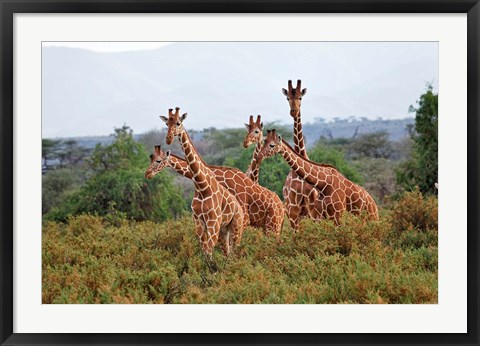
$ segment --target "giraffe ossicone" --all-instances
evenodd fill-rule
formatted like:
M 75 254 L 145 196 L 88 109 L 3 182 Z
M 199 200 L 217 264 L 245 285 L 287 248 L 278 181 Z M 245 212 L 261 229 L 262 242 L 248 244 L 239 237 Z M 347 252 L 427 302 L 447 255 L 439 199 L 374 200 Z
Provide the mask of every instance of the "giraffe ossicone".
M 275 193 L 259 185 L 254 183 L 242 172 L 236 168 L 219 166 L 207 166 L 215 175 L 216 180 L 235 196 L 242 207 L 245 214 L 244 219 L 246 227 L 249 224 L 254 227 L 258 227 L 263 228 L 266 234 L 271 234 L 279 237 L 283 224 L 285 212 L 282 201 Z M 151 162 L 145 174 L 146 177 L 150 179 L 167 167 L 170 167 L 187 178 L 192 179 L 193 175 L 189 169 L 188 164 L 186 160 L 173 154 L 168 154 L 156 146 L 154 154 L 151 155 Z
M 321 197 L 316 189 L 299 177 L 292 168 L 287 176 L 282 191 L 284 197 L 285 205 L 291 227 L 295 232 L 299 227 L 300 219 L 308 217 L 317 220 L 322 219 L 322 206 Z M 295 151 L 301 156 L 308 159 L 305 142 L 302 129 L 301 114 L 301 108 L 302 98 L 306 93 L 308 89 L 302 89 L 301 84 L 301 80 L 297 80 L 296 88 L 293 89 L 292 80 L 288 80 L 288 89 L 282 89 L 283 93 L 286 97 L 290 107 L 290 114 L 294 120 L 294 126 L 293 130 Z
M 186 118 L 187 114 L 180 115 L 180 108 L 176 107 L 175 112 L 171 108 L 167 117 L 159 116 L 168 125 L 166 140 L 167 144 L 171 144 L 176 136 L 179 140 L 195 187 L 195 191 L 191 206 L 196 232 L 207 258 L 211 258 L 215 246 L 219 241 L 224 255 L 228 255 L 235 245 L 239 245 L 245 225 L 244 212 L 241 205 L 233 195 L 217 181 L 214 174 L 208 167 L 196 150 L 187 132 L 183 126 L 183 122 Z
M 253 119 L 253 115 L 250 115 L 248 124 L 244 124 L 247 130 L 247 134 L 244 140 L 243 144 L 244 148 L 248 148 L 251 144 L 255 144 L 255 149 L 253 153 L 251 162 L 247 169 L 245 174 L 254 182 L 258 184 L 260 164 L 256 159 L 256 157 L 261 148 L 262 143 L 263 139 L 263 123 L 261 119 L 261 115 L 257 115 L 255 122 Z

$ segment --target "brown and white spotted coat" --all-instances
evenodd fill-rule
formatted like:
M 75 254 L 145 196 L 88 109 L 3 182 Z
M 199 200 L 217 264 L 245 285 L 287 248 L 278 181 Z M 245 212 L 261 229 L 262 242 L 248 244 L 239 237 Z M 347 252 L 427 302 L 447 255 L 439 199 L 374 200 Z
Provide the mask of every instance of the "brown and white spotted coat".
M 253 119 L 253 115 L 250 115 L 248 125 L 246 122 L 245 126 L 247 130 L 247 134 L 244 140 L 243 144 L 244 148 L 248 148 L 251 144 L 255 144 L 255 149 L 252 156 L 252 160 L 245 174 L 254 182 L 258 184 L 260 163 L 256 160 L 256 156 L 257 156 L 261 148 L 263 140 L 263 123 L 259 114 L 255 122 Z
M 317 220 L 322 218 L 322 203 L 319 199 L 318 191 L 296 174 L 292 168 L 287 176 L 282 192 L 284 197 L 285 205 L 292 230 L 297 230 L 301 219 L 307 217 Z M 307 89 L 301 89 L 301 80 L 298 80 L 295 88 L 293 88 L 291 79 L 288 82 L 288 90 L 283 88 L 282 90 L 288 101 L 290 106 L 290 114 L 294 120 L 294 149 L 300 156 L 308 160 L 305 142 L 302 131 L 301 114 L 301 104 L 302 98 L 306 93 Z
M 323 217 L 334 220 L 337 225 L 340 223 L 341 215 L 345 210 L 350 212 L 355 215 L 359 215 L 362 211 L 366 211 L 366 213 L 370 219 L 378 219 L 378 209 L 374 200 L 366 190 L 344 177 L 335 167 L 328 165 L 316 163 L 302 157 L 285 141 L 279 136 L 277 136 L 275 130 L 267 131 L 267 136 L 264 144 L 260 152 L 257 157 L 260 161 L 264 158 L 272 156 L 278 153 L 282 156 L 289 165 L 299 176 L 318 190 L 321 196 Z
M 239 245 L 244 228 L 244 213 L 241 206 L 235 197 L 215 179 L 215 175 L 207 166 L 203 160 L 198 154 L 187 132 L 183 126 L 183 122 L 186 118 L 187 114 L 180 115 L 180 111 L 178 106 L 174 112 L 170 108 L 168 118 L 161 115 L 161 119 L 166 123 L 168 127 L 166 139 L 167 144 L 172 144 L 174 137 L 178 137 L 182 147 L 189 168 L 192 174 L 192 178 L 195 188 L 195 193 L 191 205 L 195 227 L 195 231 L 201 243 L 204 253 L 210 258 L 217 243 L 220 242 L 224 255 L 228 255 L 231 251 L 234 245 Z
M 217 180 L 235 196 L 245 211 L 246 215 L 245 220 L 253 226 L 263 228 L 266 234 L 272 234 L 278 237 L 281 231 L 283 224 L 285 211 L 282 203 L 279 197 L 273 192 L 259 185 L 254 183 L 242 172 L 235 168 L 219 166 L 207 166 L 214 173 Z M 155 152 L 151 156 L 151 162 L 144 176 L 150 179 L 166 167 L 170 167 L 187 178 L 192 179 L 193 175 L 189 169 L 186 160 L 166 151 L 161 150 L 160 146 L 155 146 Z

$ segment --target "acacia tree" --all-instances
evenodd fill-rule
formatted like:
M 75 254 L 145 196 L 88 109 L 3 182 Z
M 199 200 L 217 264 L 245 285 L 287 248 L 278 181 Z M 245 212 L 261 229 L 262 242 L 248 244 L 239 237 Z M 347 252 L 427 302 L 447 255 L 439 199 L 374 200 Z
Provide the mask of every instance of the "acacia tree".
M 382 158 L 389 159 L 392 155 L 394 151 L 392 143 L 389 139 L 389 135 L 387 131 L 379 131 L 375 132 L 362 134 L 355 138 L 352 143 L 350 149 L 352 152 L 354 157 L 359 158 L 359 157 Z
M 172 176 L 169 172 L 163 172 L 150 180 L 145 179 L 144 174 L 149 162 L 149 154 L 142 145 L 134 140 L 131 129 L 125 125 L 115 130 L 113 142 L 107 146 L 97 145 L 88 161 L 89 171 L 89 177 L 83 185 L 66 199 L 62 204 L 51 209 L 46 218 L 56 220 L 66 220 L 69 215 L 75 215 L 86 213 L 107 216 L 117 212 L 130 219 L 161 221 L 179 216 L 186 210 L 186 204 L 182 197 L 182 190 L 174 184 Z
M 409 112 L 415 113 L 415 123 L 414 127 L 410 128 L 410 135 L 413 141 L 412 153 L 412 157 L 401 165 L 397 173 L 397 180 L 400 185 L 409 190 L 417 186 L 422 193 L 435 193 L 435 183 L 438 182 L 438 94 L 434 94 L 431 85 L 428 85 L 425 93 L 421 95 L 416 107 L 410 106 Z

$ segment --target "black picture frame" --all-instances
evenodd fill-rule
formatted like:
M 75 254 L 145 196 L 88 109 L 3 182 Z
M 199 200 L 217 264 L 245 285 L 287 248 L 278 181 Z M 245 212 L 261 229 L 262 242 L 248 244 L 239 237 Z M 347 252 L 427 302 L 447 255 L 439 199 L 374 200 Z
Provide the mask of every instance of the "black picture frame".
M 241 1 L 213 0 L 164 0 L 78 1 L 54 0 L 25 1 L 21 0 L 0 0 L 1 32 L 1 108 L 0 127 L 1 131 L 0 180 L 0 193 L 1 197 L 0 216 L 1 227 L 0 238 L 1 243 L 0 264 L 1 271 L 0 300 L 0 340 L 2 345 L 60 345 L 86 344 L 105 345 L 109 344 L 122 345 L 219 344 L 369 344 L 432 344 L 455 345 L 478 345 L 479 313 L 479 252 L 480 246 L 478 234 L 479 159 L 479 121 L 480 87 L 479 27 L 480 9 L 479 0 L 278 0 Z M 468 203 L 467 208 L 468 222 L 468 304 L 467 315 L 468 333 L 462 334 L 299 334 L 110 334 L 29 334 L 13 332 L 13 234 L 14 230 L 13 217 L 13 184 L 15 177 L 13 169 L 13 63 L 13 16 L 17 13 L 467 13 L 468 73 L 467 85 L 468 139 Z

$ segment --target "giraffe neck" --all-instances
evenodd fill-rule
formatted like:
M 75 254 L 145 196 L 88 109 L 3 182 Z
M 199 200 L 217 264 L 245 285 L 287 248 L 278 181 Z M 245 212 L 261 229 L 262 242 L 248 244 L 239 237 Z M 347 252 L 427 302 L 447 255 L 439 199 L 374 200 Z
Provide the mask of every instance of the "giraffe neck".
M 170 167 L 179 173 L 187 178 L 192 179 L 194 174 L 190 171 L 188 163 L 183 159 L 171 153 L 170 158 Z
M 211 195 L 211 189 L 212 185 L 215 185 L 216 180 L 211 178 L 207 173 L 208 169 L 205 163 L 202 158 L 198 155 L 188 134 L 186 130 L 183 130 L 179 136 L 180 142 L 185 155 L 185 159 L 192 174 L 192 180 L 194 183 L 197 192 L 203 195 Z
M 327 179 L 328 175 L 332 175 L 331 169 L 332 167 L 328 166 L 322 167 L 321 165 L 317 165 L 302 157 L 282 139 L 282 149 L 280 152 L 289 166 L 303 179 L 308 183 L 321 191 L 322 191 L 327 183 Z
M 262 147 L 262 141 L 264 140 L 260 140 L 256 145 L 252 158 L 251 164 L 249 166 L 247 170 L 247 175 L 253 182 L 258 183 L 259 176 L 260 162 L 257 161 L 257 156 L 260 151 Z
M 300 111 L 298 115 L 298 116 L 294 118 L 294 144 L 295 152 L 296 150 L 299 154 L 301 156 L 308 159 L 305 143 L 302 130 L 301 115 Z

